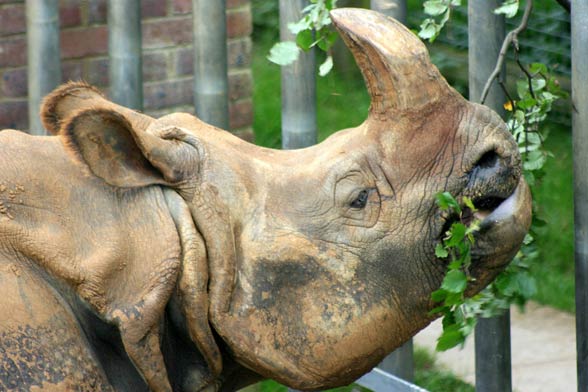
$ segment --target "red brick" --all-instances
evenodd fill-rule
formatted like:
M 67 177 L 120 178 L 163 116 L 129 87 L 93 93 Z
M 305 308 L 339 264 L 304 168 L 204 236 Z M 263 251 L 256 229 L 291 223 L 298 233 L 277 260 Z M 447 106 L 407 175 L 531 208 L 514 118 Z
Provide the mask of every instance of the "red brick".
M 60 16 L 60 25 L 62 28 L 66 27 L 70 27 L 79 26 L 81 23 L 81 15 L 80 2 L 76 0 L 61 0 L 59 12 Z
M 28 104 L 26 100 L 20 100 L 22 101 L 8 102 L 0 102 L 0 130 L 9 128 L 11 129 L 24 130 L 28 129 Z
M 253 121 L 253 106 L 252 102 L 249 98 L 248 100 L 237 101 L 230 104 L 229 107 L 229 123 L 230 129 L 238 129 L 246 127 L 251 125 Z
M 227 0 L 227 1 L 226 5 L 227 9 L 237 8 L 245 5 L 250 3 L 250 0 Z
M 252 47 L 252 43 L 250 37 L 240 39 L 232 40 L 228 42 L 227 48 L 228 52 L 227 56 L 228 68 L 237 68 L 248 67 L 251 65 Z
M 106 26 L 96 26 L 82 29 L 66 30 L 61 32 L 61 58 L 77 58 L 108 53 L 108 31 Z
M 102 24 L 106 23 L 107 17 L 107 0 L 93 0 L 88 2 L 88 24 Z
M 164 0 L 141 0 L 141 14 L 142 18 L 147 18 L 162 17 L 167 15 L 167 2 Z
M 192 9 L 192 4 L 191 0 L 173 0 L 173 13 L 176 14 L 186 14 L 191 13 Z
M 27 58 L 26 41 L 25 37 L 19 37 L 12 39 L 6 39 L 0 40 L 0 68 L 7 67 L 14 67 L 19 66 L 26 65 Z
M 27 82 L 27 68 L 17 68 L 19 69 L 7 70 L 3 72 L 2 79 L 2 94 L 3 96 L 12 98 L 17 97 L 26 97 L 28 93 Z
M 250 8 L 246 8 L 235 11 L 227 12 L 227 32 L 228 38 L 233 38 L 238 37 L 249 36 L 252 32 L 252 17 Z
M 78 60 L 74 61 L 67 61 L 62 63 L 62 82 L 71 81 L 78 81 L 83 79 L 82 74 L 82 65 L 81 61 Z
M 167 54 L 160 52 L 156 52 L 152 53 L 147 53 L 143 55 L 143 82 L 154 81 L 159 81 L 163 80 L 167 78 Z
M 180 76 L 185 75 L 193 75 L 193 50 L 191 46 L 187 48 L 182 48 L 178 49 L 175 53 L 175 64 L 174 62 L 175 73 Z
M 151 84 L 144 86 L 144 108 L 147 110 L 159 109 L 193 103 L 193 97 L 192 78 L 173 81 L 165 81 Z
M 252 95 L 252 75 L 250 71 L 243 71 L 236 73 L 230 73 L 228 77 L 229 87 L 229 100 L 234 101 L 245 98 L 250 98 Z
M 107 58 L 99 58 L 97 59 L 86 60 L 86 64 L 85 68 L 84 79 L 89 83 L 96 86 L 103 87 L 109 85 L 109 63 Z
M 13 4 L 0 7 L 0 36 L 5 35 L 20 33 L 26 32 L 26 20 L 25 9 L 24 5 L 20 4 Z
M 179 19 L 171 19 L 152 21 L 147 22 L 143 24 L 143 48 L 157 48 L 173 46 L 180 44 L 192 43 L 192 25 L 190 16 Z

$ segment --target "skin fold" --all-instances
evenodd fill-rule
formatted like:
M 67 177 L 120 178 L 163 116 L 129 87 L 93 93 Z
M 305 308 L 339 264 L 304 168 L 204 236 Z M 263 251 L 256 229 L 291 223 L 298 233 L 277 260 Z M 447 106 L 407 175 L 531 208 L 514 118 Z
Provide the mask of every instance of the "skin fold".
M 187 113 L 175 113 L 156 119 L 112 103 L 96 89 L 83 83 L 64 84 L 45 99 L 41 113 L 46 128 L 56 136 L 36 137 L 12 130 L 0 131 L 0 310 L 9 316 L 0 321 L 0 389 L 4 390 L 171 391 L 232 391 L 267 376 L 301 390 L 318 390 L 351 383 L 435 318 L 428 313 L 435 305 L 429 297 L 442 281 L 447 266 L 433 254 L 452 218 L 438 209 L 434 195 L 445 190 L 457 197 L 468 196 L 483 206 L 484 219 L 474 247 L 469 294 L 477 293 L 503 269 L 518 249 L 531 222 L 531 195 L 521 175 L 519 150 L 499 116 L 486 107 L 470 103 L 450 87 L 430 61 L 425 46 L 400 23 L 369 10 L 339 9 L 330 15 L 361 69 L 373 102 L 367 120 L 358 127 L 340 131 L 318 145 L 300 150 L 279 151 L 254 146 Z

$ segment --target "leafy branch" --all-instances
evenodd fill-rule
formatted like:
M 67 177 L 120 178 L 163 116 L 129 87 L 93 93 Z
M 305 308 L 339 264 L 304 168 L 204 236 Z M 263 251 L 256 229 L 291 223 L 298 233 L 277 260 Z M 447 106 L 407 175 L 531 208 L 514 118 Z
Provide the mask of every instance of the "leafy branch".
M 539 253 L 533 237 L 538 230 L 545 224 L 534 211 L 533 222 L 529 234 L 525 237 L 521 249 L 506 269 L 484 290 L 471 298 L 465 298 L 462 291 L 463 277 L 454 268 L 467 269 L 467 255 L 472 242 L 465 245 L 461 244 L 458 253 L 448 251 L 454 244 L 444 241 L 436 247 L 435 252 L 438 258 L 443 259 L 446 252 L 450 259 L 448 271 L 440 289 L 432 293 L 432 299 L 441 304 L 432 312 L 443 315 L 443 332 L 438 341 L 437 349 L 441 351 L 448 349 L 464 342 L 466 337 L 472 332 L 478 317 L 491 317 L 496 316 L 509 309 L 512 304 L 523 306 L 537 291 L 535 279 L 529 272 L 529 268 Z M 505 37 L 494 70 L 487 81 L 481 99 L 483 103 L 493 82 L 497 80 L 509 100 L 504 106 L 511 114 L 507 122 L 508 127 L 519 147 L 525 179 L 532 188 L 543 175 L 542 169 L 549 155 L 543 148 L 543 137 L 539 129 L 540 125 L 546 118 L 556 100 L 566 96 L 555 78 L 549 74 L 547 67 L 541 63 L 533 63 L 527 67 L 519 60 L 518 35 L 526 29 L 532 9 L 532 0 L 527 0 L 525 10 L 519 25 Z M 516 98 L 512 97 L 503 81 L 498 79 L 505 62 L 507 51 L 512 46 L 516 63 L 524 76 L 516 82 Z M 518 12 L 519 0 L 506 0 L 494 12 L 510 18 Z M 455 230 L 460 237 L 464 229 L 459 226 L 451 226 L 445 238 L 452 238 Z M 441 204 L 437 198 L 440 208 L 445 210 L 447 203 Z M 461 285 L 448 285 L 459 281 Z M 454 205 L 450 204 L 451 208 L 459 212 Z
M 420 38 L 429 40 L 430 43 L 434 42 L 447 22 L 450 18 L 452 9 L 461 5 L 461 0 L 428 0 L 423 3 L 424 12 L 432 17 L 424 19 L 420 26 L 420 30 L 418 34 Z M 438 22 L 435 17 L 441 16 L 441 18 Z
M 337 33 L 330 28 L 331 22 L 329 11 L 335 8 L 337 0 L 310 0 L 311 3 L 302 10 L 303 17 L 297 22 L 288 24 L 288 28 L 291 33 L 296 35 L 296 41 L 284 41 L 276 43 L 270 50 L 268 58 L 271 62 L 283 66 L 293 64 L 297 59 L 302 51 L 308 51 L 316 46 L 327 54 L 325 61 L 319 66 L 319 75 L 324 76 L 329 73 L 333 66 L 332 48 L 337 38 Z
M 470 199 L 466 197 L 462 198 L 464 209 L 449 192 L 436 194 L 437 203 L 442 211 L 451 216 L 459 217 L 450 227 L 444 235 L 442 242 L 436 245 L 435 254 L 439 259 L 448 260 L 448 269 L 439 289 L 433 292 L 431 296 L 434 301 L 439 304 L 429 314 L 440 314 L 443 318 L 443 332 L 437 343 L 437 350 L 443 351 L 462 343 L 471 332 L 476 324 L 476 315 L 469 311 L 464 304 L 467 300 L 465 294 L 469 282 L 473 280 L 469 271 L 471 264 L 471 248 L 474 243 L 474 235 L 479 229 L 479 221 L 475 219 L 468 223 L 473 215 L 477 210 Z
M 533 6 L 533 0 L 527 0 L 525 10 L 520 24 L 513 30 L 508 33 L 503 42 L 497 61 L 495 68 L 489 77 L 485 85 L 479 101 L 483 104 L 486 99 L 492 84 L 500 75 L 502 68 L 503 68 L 509 46 L 512 44 L 517 54 L 519 50 L 518 39 L 518 35 L 527 28 L 529 19 Z M 518 0 L 508 0 L 494 12 L 499 13 L 503 13 L 507 17 L 513 17 L 516 12 L 512 13 L 513 5 L 516 5 L 518 10 Z

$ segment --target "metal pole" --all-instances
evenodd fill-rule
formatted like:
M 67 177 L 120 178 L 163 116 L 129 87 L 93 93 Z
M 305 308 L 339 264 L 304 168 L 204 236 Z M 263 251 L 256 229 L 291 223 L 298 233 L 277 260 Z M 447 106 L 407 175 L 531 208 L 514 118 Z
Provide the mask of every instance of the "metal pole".
M 317 139 L 316 110 L 316 72 L 314 51 L 312 50 L 306 53 L 302 53 L 294 64 L 282 67 L 281 72 L 282 120 L 282 149 L 293 149 L 306 147 L 316 143 Z M 301 11 L 307 4 L 307 0 L 280 0 L 279 6 L 280 18 L 280 41 L 292 41 L 296 38 L 288 29 L 287 25 L 300 20 L 302 15 Z
M 378 368 L 394 375 L 404 380 L 411 382 L 414 380 L 414 369 L 413 346 L 413 340 L 411 339 L 398 348 L 384 359 L 378 366 Z
M 578 391 L 588 391 L 588 239 L 588 178 L 586 174 L 588 170 L 588 49 L 586 43 L 588 39 L 588 25 L 586 21 L 588 17 L 588 3 L 584 0 L 573 0 L 571 10 L 571 32 L 572 68 L 572 91 L 573 111 L 572 115 L 573 135 L 574 179 L 574 205 L 575 239 L 576 303 L 576 332 L 577 362 Z
M 398 377 L 408 381 L 414 381 L 414 375 L 413 340 L 411 339 L 386 357 L 377 367 Z M 377 11 L 394 18 L 402 23 L 406 23 L 406 0 L 371 0 L 371 9 Z
M 26 4 L 28 69 L 27 73 L 28 93 L 29 129 L 30 134 L 41 135 L 47 134 L 42 126 L 39 114 L 40 105 L 43 97 L 50 92 L 61 83 L 61 71 L 59 33 L 59 23 L 58 0 L 27 0 Z
M 382 13 L 395 19 L 404 24 L 406 23 L 407 9 L 406 0 L 371 0 L 371 9 Z
M 468 5 L 469 56 L 469 86 L 470 100 L 479 102 L 484 86 L 496 63 L 500 49 L 505 36 L 504 17 L 494 14 L 494 10 L 501 4 L 502 0 L 469 0 Z M 476 371 L 476 392 L 512 392 L 510 329 L 510 312 L 506 311 L 503 315 L 488 319 L 480 319 L 475 331 Z M 503 112 L 504 94 L 495 82 L 486 100 L 485 104 L 499 113 Z M 500 78 L 504 81 L 505 74 L 504 69 Z
M 110 93 L 113 100 L 117 103 L 133 109 L 142 110 L 143 104 L 142 61 L 141 26 L 141 9 L 139 0 L 108 0 L 109 53 L 109 63 Z
M 194 101 L 196 113 L 203 121 L 223 129 L 229 129 L 228 92 L 227 56 L 226 7 L 226 0 L 192 0 L 194 60 Z

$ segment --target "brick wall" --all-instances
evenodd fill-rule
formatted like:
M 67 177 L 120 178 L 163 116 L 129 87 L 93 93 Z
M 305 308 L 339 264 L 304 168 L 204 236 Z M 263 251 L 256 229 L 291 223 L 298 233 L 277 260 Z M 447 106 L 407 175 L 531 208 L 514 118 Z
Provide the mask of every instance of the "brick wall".
M 142 0 L 144 111 L 152 115 L 158 116 L 174 111 L 193 112 L 192 99 L 192 61 L 191 0 Z M 108 92 L 108 37 L 106 0 L 60 0 L 62 80 L 85 80 Z M 24 0 L 0 0 L 0 129 L 8 128 L 27 129 L 27 125 L 26 25 Z M 250 0 L 227 0 L 227 17 L 230 117 L 230 129 L 244 137 L 251 137 L 252 113 L 251 43 L 250 36 L 252 28 Z

